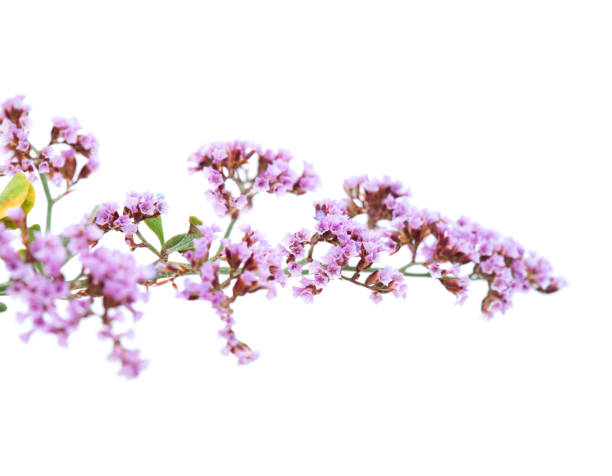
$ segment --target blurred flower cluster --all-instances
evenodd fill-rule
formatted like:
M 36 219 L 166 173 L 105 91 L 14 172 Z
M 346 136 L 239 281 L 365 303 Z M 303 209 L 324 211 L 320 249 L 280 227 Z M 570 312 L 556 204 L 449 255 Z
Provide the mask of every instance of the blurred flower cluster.
M 233 354 L 240 365 L 254 361 L 260 355 L 235 335 L 234 302 L 261 290 L 269 299 L 294 278 L 293 294 L 309 303 L 335 279 L 364 288 L 376 303 L 386 295 L 406 298 L 408 277 L 435 279 L 462 303 L 473 281 L 483 281 L 487 287 L 481 308 L 485 316 L 508 310 L 517 291 L 555 292 L 564 285 L 546 260 L 524 250 L 520 244 L 467 219 L 452 220 L 434 212 L 415 208 L 410 202 L 410 192 L 402 184 L 387 177 L 378 180 L 359 175 L 344 182 L 345 199 L 316 201 L 314 205 L 314 227 L 291 233 L 278 245 L 269 244 L 260 232 L 242 224 L 239 235 L 231 235 L 239 218 L 253 206 L 257 193 L 301 195 L 318 187 L 319 178 L 307 163 L 300 174 L 290 167 L 292 156 L 285 150 L 274 152 L 246 142 L 213 143 L 202 147 L 189 158 L 191 172 L 204 172 L 210 188 L 205 192 L 217 214 L 230 222 L 222 229 L 217 223 L 205 223 L 192 215 L 182 232 L 167 238 L 162 218 L 169 208 L 162 194 L 129 192 L 122 206 L 112 200 L 99 205 L 59 233 L 52 233 L 52 213 L 55 204 L 98 168 L 98 141 L 84 132 L 76 119 L 53 118 L 49 142 L 39 149 L 30 143 L 30 110 L 21 95 L 3 102 L 0 117 L 1 174 L 12 177 L 0 195 L 0 258 L 6 267 L 6 281 L 0 284 L 0 296 L 10 296 L 20 303 L 17 318 L 27 326 L 21 337 L 27 342 L 34 333 L 54 334 L 62 346 L 85 318 L 99 320 L 99 337 L 110 342 L 109 360 L 120 363 L 120 375 L 136 378 L 148 363 L 128 342 L 134 335 L 132 324 L 142 317 L 142 307 L 151 288 L 170 284 L 180 299 L 208 302 L 221 321 L 222 354 Z M 27 223 L 37 197 L 32 182 L 40 178 L 45 198 L 46 220 L 44 225 Z M 105 234 L 118 231 L 127 245 L 126 252 L 102 246 Z M 141 249 L 151 252 L 149 261 L 140 262 L 132 252 Z M 64 186 L 64 190 L 54 197 L 48 183 Z M 0 310 L 6 310 L 6 304 L 0 302 Z

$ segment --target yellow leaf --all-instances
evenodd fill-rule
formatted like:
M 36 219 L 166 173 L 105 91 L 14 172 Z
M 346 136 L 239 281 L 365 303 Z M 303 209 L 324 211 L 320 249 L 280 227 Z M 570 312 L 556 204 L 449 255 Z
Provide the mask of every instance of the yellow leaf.
M 26 215 L 33 207 L 35 199 L 35 193 L 34 188 L 30 182 L 23 173 L 17 173 L 11 180 L 0 194 L 0 220 L 6 217 L 7 210 L 19 206 L 21 206 Z

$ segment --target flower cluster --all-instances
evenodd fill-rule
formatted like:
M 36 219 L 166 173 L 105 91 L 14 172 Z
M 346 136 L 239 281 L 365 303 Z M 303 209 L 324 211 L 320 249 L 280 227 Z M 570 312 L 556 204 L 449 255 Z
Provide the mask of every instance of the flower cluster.
M 243 236 L 241 241 L 235 242 L 225 239 L 218 240 L 217 235 L 220 230 L 216 227 L 198 226 L 199 238 L 193 239 L 193 249 L 186 252 L 185 256 L 189 262 L 192 270 L 196 270 L 199 278 L 197 282 L 187 278 L 179 292 L 180 297 L 190 300 L 202 299 L 210 303 L 224 324 L 224 328 L 218 334 L 226 340 L 223 354 L 233 353 L 238 359 L 239 364 L 246 364 L 256 359 L 259 354 L 251 349 L 247 344 L 238 340 L 232 327 L 234 323 L 231 306 L 239 297 L 259 291 L 265 290 L 268 298 L 275 298 L 277 285 L 284 286 L 288 276 L 283 272 L 282 263 L 283 257 L 281 249 L 272 247 L 265 241 L 259 233 L 246 226 L 242 227 Z M 210 256 L 211 245 L 215 239 L 219 241 L 219 248 L 215 256 Z M 166 265 L 160 264 L 158 268 L 161 272 L 172 270 Z M 227 267 L 221 267 L 219 263 L 222 259 L 226 263 Z
M 65 344 L 69 332 L 75 328 L 80 317 L 74 305 L 69 308 L 67 314 L 63 315 L 57 304 L 59 300 L 67 298 L 69 294 L 69 286 L 58 274 L 56 267 L 56 259 L 50 255 L 56 245 L 55 240 L 48 240 L 43 235 L 34 240 L 31 252 L 44 259 L 42 267 L 52 272 L 53 276 L 46 276 L 41 273 L 37 273 L 35 268 L 23 261 L 22 255 L 13 248 L 14 233 L 6 228 L 4 224 L 0 223 L 0 257 L 6 264 L 11 279 L 7 288 L 7 292 L 25 303 L 26 310 L 17 314 L 19 321 L 30 319 L 33 327 L 21 336 L 26 342 L 33 332 L 37 330 L 57 335 L 60 344 Z
M 545 293 L 557 291 L 564 283 L 564 279 L 553 276 L 551 264 L 532 253 L 526 253 L 523 247 L 516 242 L 465 218 L 456 221 L 443 217 L 438 213 L 415 208 L 408 201 L 409 193 L 402 185 L 389 179 L 371 180 L 363 176 L 345 180 L 344 188 L 349 198 L 338 202 L 326 201 L 315 204 L 316 217 L 318 221 L 316 231 L 312 236 L 303 230 L 289 237 L 286 251 L 288 267 L 295 269 L 296 260 L 304 256 L 304 245 L 309 244 L 311 248 L 307 261 L 311 266 L 313 277 L 303 278 L 301 286 L 294 288 L 294 293 L 310 301 L 331 278 L 342 278 L 373 290 L 373 298 L 378 301 L 381 293 L 388 292 L 388 281 L 395 296 L 404 296 L 403 276 L 418 276 L 410 268 L 420 265 L 432 277 L 436 279 L 462 303 L 466 299 L 470 280 L 484 280 L 489 289 L 482 303 L 482 311 L 488 317 L 510 309 L 514 292 L 532 289 Z M 406 247 L 411 259 L 399 268 L 376 268 L 372 265 L 385 254 L 387 259 Z M 312 258 L 314 245 L 323 242 L 334 244 L 319 261 Z M 368 228 L 356 221 L 361 214 L 367 216 Z M 358 280 L 360 273 L 371 272 L 364 281 Z M 341 274 L 342 270 L 355 272 L 351 277 Z M 353 258 L 360 260 L 352 267 L 348 261 Z
M 23 171 L 32 174 L 34 171 L 34 164 L 30 157 L 29 128 L 31 122 L 29 118 L 30 107 L 23 102 L 25 97 L 21 95 L 7 100 L 1 105 L 0 114 L 0 152 L 4 152 L 7 156 L 7 162 L 0 167 L 0 174 L 13 174 L 19 171 Z
M 49 143 L 39 152 L 30 145 L 29 138 L 29 129 L 30 125 L 29 114 L 30 108 L 23 103 L 24 96 L 17 96 L 3 103 L 0 115 L 0 145 L 8 158 L 6 162 L 0 169 L 0 173 L 12 175 L 18 172 L 23 172 L 29 175 L 30 180 L 34 180 L 37 172 L 49 177 L 52 182 L 58 186 L 64 181 L 66 185 L 66 193 L 72 192 L 72 187 L 80 180 L 86 178 L 99 167 L 98 151 L 99 147 L 98 141 L 93 135 L 84 133 L 78 121 L 74 118 L 67 119 L 61 118 L 54 118 Z M 78 157 L 84 157 L 84 163 L 79 167 Z
M 314 295 L 319 294 L 331 279 L 343 279 L 368 288 L 371 292 L 371 298 L 378 302 L 383 294 L 391 293 L 397 297 L 405 297 L 406 289 L 402 273 L 389 266 L 379 269 L 372 269 L 372 265 L 380 260 L 383 253 L 389 253 L 389 248 L 380 229 L 371 229 L 348 216 L 346 203 L 327 201 L 315 203 L 316 231 L 311 235 L 304 229 L 286 238 L 285 256 L 287 264 L 292 274 L 301 274 L 300 263 L 307 263 L 309 268 L 308 276 L 303 277 L 299 286 L 294 287 L 294 296 L 303 298 L 307 302 L 311 302 Z M 318 259 L 313 258 L 315 247 L 324 243 L 330 245 Z M 358 281 L 364 271 L 369 274 L 364 282 Z M 343 271 L 352 273 L 347 275 Z
M 18 314 L 19 320 L 31 322 L 31 328 L 21 336 L 26 342 L 35 331 L 56 335 L 61 345 L 67 345 L 68 336 L 77 329 L 82 318 L 96 315 L 93 307 L 96 300 L 101 301 L 103 312 L 100 316 L 104 327 L 99 336 L 112 339 L 114 348 L 109 358 L 120 360 L 122 365 L 121 374 L 132 377 L 137 375 L 147 362 L 136 358 L 138 351 L 129 351 L 123 346 L 122 337 L 129 336 L 130 332 L 118 332 L 115 325 L 123 320 L 121 309 L 127 308 L 137 320 L 141 315 L 133 306 L 147 296 L 138 287 L 154 277 L 155 268 L 138 266 L 132 255 L 100 247 L 91 253 L 90 249 L 101 237 L 101 231 L 95 226 L 82 223 L 71 226 L 60 236 L 35 232 L 31 241 L 27 239 L 22 243 L 25 247 L 25 253 L 17 253 L 11 245 L 14 238 L 14 232 L 7 230 L 4 224 L 0 224 L 0 259 L 4 260 L 10 273 L 11 283 L 7 290 L 8 294 L 24 302 L 27 308 Z M 68 281 L 62 273 L 62 267 L 69 258 L 69 252 L 77 255 L 82 267 L 81 273 L 74 279 Z M 63 239 L 67 239 L 68 243 L 65 247 Z
M 99 248 L 92 252 L 83 255 L 81 260 L 86 278 L 86 286 L 80 291 L 92 296 L 101 296 L 104 311 L 101 316 L 104 329 L 99 333 L 99 337 L 111 339 L 114 347 L 108 359 L 121 362 L 121 374 L 130 377 L 135 377 L 146 367 L 147 361 L 140 358 L 140 351 L 127 349 L 124 345 L 122 339 L 132 337 L 132 331 L 122 332 L 117 331 L 116 325 L 122 322 L 124 317 L 120 309 L 125 308 L 129 310 L 136 321 L 143 315 L 133 307 L 136 302 L 147 299 L 147 293 L 142 291 L 139 285 L 146 283 L 155 277 L 156 272 L 153 266 L 145 267 L 139 266 L 132 255 L 127 255 L 117 250 L 111 250 L 107 248 Z
M 284 150 L 276 152 L 269 149 L 264 151 L 261 147 L 244 141 L 234 141 L 234 142 L 206 144 L 188 158 L 194 163 L 189 172 L 204 171 L 211 188 L 207 194 L 219 216 L 229 215 L 233 218 L 237 217 L 241 209 L 251 207 L 254 195 L 260 191 L 280 195 L 287 193 L 299 195 L 315 189 L 320 181 L 309 163 L 304 164 L 304 170 L 300 176 L 290 168 L 291 154 Z M 238 193 L 233 192 L 228 185 L 229 182 Z
M 91 134 L 82 133 L 80 123 L 74 118 L 67 119 L 61 118 L 54 118 L 51 133 L 51 140 L 48 146 L 41 151 L 39 168 L 40 172 L 50 175 L 53 182 L 59 184 L 63 178 L 69 188 L 79 180 L 87 177 L 99 167 L 98 151 L 99 147 L 97 139 Z M 84 157 L 86 161 L 77 173 L 77 155 Z
M 348 216 L 353 217 L 362 214 L 366 214 L 368 219 L 368 227 L 375 228 L 377 223 L 381 220 L 389 220 L 395 217 L 398 210 L 402 210 L 407 200 L 412 193 L 399 182 L 394 181 L 389 177 L 385 176 L 382 180 L 372 179 L 364 175 L 345 180 L 344 185 L 344 189 L 349 198 L 346 201 L 346 212 Z
M 188 230 L 166 240 L 161 216 L 168 210 L 162 194 L 129 192 L 123 206 L 108 201 L 59 234 L 51 233 L 53 205 L 98 167 L 98 143 L 92 135 L 83 133 L 77 119 L 54 119 L 50 142 L 39 151 L 29 141 L 29 108 L 20 96 L 5 102 L 0 112 L 0 144 L 8 159 L 0 173 L 15 175 L 0 195 L 0 260 L 6 265 L 8 280 L 0 285 L 0 296 L 10 295 L 24 304 L 17 317 L 31 326 L 22 336 L 26 342 L 34 332 L 53 334 L 63 346 L 83 319 L 100 319 L 100 338 L 108 340 L 112 346 L 109 359 L 120 363 L 120 374 L 130 378 L 138 376 L 147 365 L 139 350 L 127 347 L 126 341 L 134 336 L 130 323 L 141 318 L 140 303 L 146 301 L 150 288 L 171 284 L 181 299 L 208 302 L 222 322 L 223 354 L 233 354 L 241 365 L 253 362 L 260 355 L 235 335 L 234 302 L 251 294 L 264 291 L 270 299 L 291 279 L 298 280 L 292 292 L 309 303 L 335 279 L 365 288 L 375 303 L 390 294 L 400 298 L 406 297 L 407 277 L 429 278 L 438 282 L 461 302 L 465 301 L 471 281 L 482 281 L 488 286 L 481 308 L 486 317 L 509 309 L 515 293 L 533 289 L 542 293 L 556 292 L 563 284 L 546 260 L 524 250 L 520 244 L 467 219 L 452 220 L 437 213 L 415 208 L 410 202 L 410 192 L 400 183 L 387 177 L 379 180 L 361 176 L 344 181 L 345 198 L 338 200 L 320 200 L 314 203 L 315 228 L 289 234 L 279 246 L 270 245 L 258 231 L 242 225 L 240 238 L 231 235 L 239 216 L 253 205 L 253 197 L 259 192 L 300 195 L 317 187 L 319 179 L 307 163 L 301 175 L 290 168 L 291 155 L 283 150 L 275 152 L 244 142 L 216 143 L 202 147 L 189 158 L 192 172 L 203 171 L 212 187 L 207 193 L 219 215 L 231 218 L 223 236 L 221 227 L 190 216 Z M 99 244 L 111 229 L 123 233 L 130 251 L 143 247 L 152 252 L 154 261 L 143 267 L 130 253 L 109 249 Z M 42 180 L 47 213 L 44 234 L 39 224 L 27 224 L 36 195 L 32 183 L 20 171 Z M 138 227 L 143 221 L 158 238 L 159 247 L 149 242 Z M 59 185 L 65 181 L 66 191 L 53 199 L 46 178 Z M 7 309 L 0 301 L 0 312 Z
M 99 208 L 95 217 L 94 223 L 100 227 L 103 231 L 116 230 L 120 231 L 126 235 L 129 239 L 138 231 L 138 223 L 144 220 L 157 217 L 167 211 L 167 205 L 164 198 L 161 194 L 129 192 L 120 215 L 118 203 L 112 202 L 103 203 Z
M 97 226 L 91 224 L 90 219 L 86 214 L 80 223 L 74 224 L 67 227 L 61 235 L 67 240 L 67 250 L 73 255 L 84 255 L 88 253 L 91 247 L 95 246 L 103 236 L 103 231 Z

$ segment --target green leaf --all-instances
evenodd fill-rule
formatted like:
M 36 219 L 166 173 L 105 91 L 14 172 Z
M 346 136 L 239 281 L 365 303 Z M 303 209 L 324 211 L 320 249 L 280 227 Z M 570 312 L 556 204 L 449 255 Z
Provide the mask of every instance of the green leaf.
M 7 310 L 8 309 L 6 304 L 2 302 L 0 302 L 0 313 L 6 312 Z
M 100 207 L 99 203 L 98 205 L 95 206 L 91 213 L 87 223 L 91 225 L 94 221 L 96 217 L 98 211 Z
M 161 246 L 164 247 L 165 245 L 163 229 L 162 220 L 161 215 L 154 218 L 151 218 L 144 220 L 146 225 L 154 232 L 157 237 L 159 241 Z
M 37 232 L 41 232 L 41 226 L 38 224 L 34 224 L 36 225 L 33 225 L 28 228 L 28 232 L 30 241 L 31 243 L 34 239 L 34 234 Z
M 178 251 L 178 252 L 185 251 L 192 248 L 193 237 L 186 234 L 180 234 L 171 238 L 166 242 L 165 249 L 168 254 Z
M 1 284 L 0 285 L 0 294 L 1 296 L 5 296 L 7 294 L 7 290 L 10 286 L 12 284 L 9 282 L 5 282 Z
M 202 237 L 202 234 L 197 227 L 203 224 L 203 222 L 196 217 L 194 216 L 190 216 L 189 219 L 190 226 L 188 232 L 189 234 L 198 238 Z
M 179 234 L 172 237 L 166 241 L 165 245 L 165 249 L 169 249 L 175 247 L 175 246 L 186 238 L 187 238 L 187 234 L 183 233 L 184 234 Z
M 203 223 L 201 220 L 194 216 L 190 216 L 189 219 L 189 223 L 193 225 L 199 226 L 203 224 Z

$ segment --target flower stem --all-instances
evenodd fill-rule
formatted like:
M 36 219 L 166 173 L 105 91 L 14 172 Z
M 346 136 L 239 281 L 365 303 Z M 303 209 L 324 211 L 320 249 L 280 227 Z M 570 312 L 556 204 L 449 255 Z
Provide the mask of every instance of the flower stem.
M 234 226 L 237 221 L 237 218 L 232 218 L 224 234 L 223 239 L 228 239 L 231 234 Z M 223 244 L 220 244 L 214 256 L 216 256 L 221 252 L 223 248 Z
M 48 234 L 51 230 L 52 216 L 52 211 L 54 203 L 54 200 L 52 199 L 46 175 L 43 173 L 39 174 L 45 195 L 47 203 L 46 222 L 45 230 Z
M 141 240 L 143 244 L 157 256 L 162 259 L 162 254 L 152 245 L 151 245 L 141 233 L 140 231 L 136 231 L 136 236 Z
M 413 266 L 424 266 L 424 263 L 413 261 L 399 268 L 399 271 L 403 273 L 405 270 Z
M 228 239 L 231 234 L 234 226 L 237 221 L 237 219 L 235 218 L 230 221 L 230 222 L 223 237 L 223 239 Z
M 423 277 L 430 278 L 432 277 L 430 273 L 413 273 L 404 271 L 400 270 L 404 276 L 411 277 Z M 370 273 L 381 270 L 384 268 L 376 267 L 371 267 L 358 271 L 361 273 Z M 341 270 L 350 271 L 357 271 L 357 268 L 353 266 L 344 266 Z

